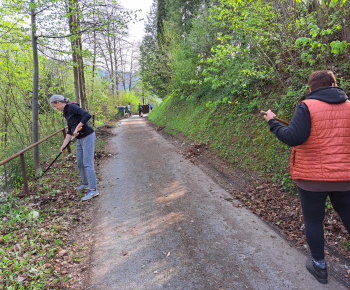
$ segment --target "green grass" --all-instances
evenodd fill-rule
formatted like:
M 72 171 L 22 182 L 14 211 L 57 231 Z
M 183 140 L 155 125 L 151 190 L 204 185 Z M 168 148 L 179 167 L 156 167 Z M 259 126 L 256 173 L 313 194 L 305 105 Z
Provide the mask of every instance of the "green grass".
M 197 99 L 182 100 L 174 96 L 170 96 L 163 101 L 149 116 L 149 120 L 159 126 L 165 127 L 165 131 L 173 135 L 181 133 L 193 141 L 200 142 L 207 142 L 211 150 L 215 152 L 222 158 L 241 170 L 248 172 L 255 172 L 266 177 L 270 178 L 275 182 L 279 182 L 283 184 L 286 190 L 293 190 L 294 186 L 289 175 L 289 157 L 291 149 L 286 145 L 280 142 L 269 130 L 269 126 L 260 114 L 260 110 L 266 110 L 270 108 L 274 111 L 273 106 L 273 98 L 270 102 L 262 98 L 256 98 L 249 102 L 242 99 L 231 103 L 220 103 L 216 106 L 210 103 L 212 96 L 206 96 L 205 98 Z M 281 118 L 287 120 L 291 118 L 290 114 L 289 116 L 278 116 Z
M 0 273 L 1 289 L 46 289 L 61 288 L 64 282 L 71 278 L 66 274 L 62 274 L 60 265 L 64 262 L 58 252 L 63 249 L 74 252 L 74 255 L 80 255 L 73 246 L 70 235 L 74 226 L 73 221 L 88 204 L 80 203 L 80 197 L 76 195 L 74 187 L 78 185 L 79 173 L 74 159 L 62 159 L 57 161 L 46 175 L 37 181 L 30 181 L 29 185 L 32 195 L 23 197 L 23 190 L 15 189 L 9 194 L 2 195 L 0 205 Z M 32 214 L 33 210 L 40 214 L 35 219 Z M 71 261 L 67 258 L 67 263 L 78 263 L 78 260 Z M 40 206 L 35 205 L 40 201 Z
M 41 218 L 33 219 L 30 214 L 31 210 L 28 206 L 20 205 L 18 199 L 12 194 L 7 196 L 5 202 L 0 205 L 0 217 L 2 221 L 0 225 L 2 245 L 0 249 L 0 273 L 3 286 L 7 289 L 43 289 L 46 285 L 46 276 L 50 273 L 51 269 L 44 266 L 52 260 L 55 248 L 46 249 L 43 245 L 46 241 L 41 238 L 42 234 L 49 235 L 56 233 L 54 226 L 51 231 L 47 233 L 42 231 L 41 226 L 43 219 Z M 24 285 L 20 278 L 26 275 L 32 276 L 30 283 Z

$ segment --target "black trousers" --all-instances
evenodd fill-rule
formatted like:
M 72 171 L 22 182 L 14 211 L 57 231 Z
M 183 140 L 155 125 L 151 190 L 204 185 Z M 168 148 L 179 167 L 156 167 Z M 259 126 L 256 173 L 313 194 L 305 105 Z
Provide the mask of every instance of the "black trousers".
M 325 258 L 324 249 L 324 234 L 323 223 L 325 215 L 325 205 L 327 197 L 329 196 L 334 209 L 339 215 L 346 229 L 350 234 L 350 191 L 342 192 L 312 192 L 304 190 L 298 187 L 302 208 L 305 226 L 305 234 L 313 259 L 318 260 L 322 260 Z

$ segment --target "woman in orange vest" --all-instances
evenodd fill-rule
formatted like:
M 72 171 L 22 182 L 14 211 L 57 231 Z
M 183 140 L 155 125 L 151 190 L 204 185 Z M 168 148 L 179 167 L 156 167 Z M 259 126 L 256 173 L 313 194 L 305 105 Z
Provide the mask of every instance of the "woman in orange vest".
M 350 234 L 350 119 L 350 103 L 346 94 L 337 84 L 333 71 L 324 70 L 313 72 L 308 79 L 308 83 L 310 92 L 305 100 L 298 105 L 289 126 L 285 127 L 274 119 L 275 115 L 270 109 L 264 117 L 270 127 L 270 131 L 275 134 L 278 139 L 288 145 L 293 147 L 290 162 L 290 173 L 292 178 L 297 184 L 301 202 L 305 226 L 305 233 L 312 257 L 306 261 L 306 268 L 320 283 L 325 284 L 329 282 L 324 250 L 324 237 L 323 222 L 325 215 L 325 205 L 328 195 L 335 210 L 341 218 L 346 229 Z

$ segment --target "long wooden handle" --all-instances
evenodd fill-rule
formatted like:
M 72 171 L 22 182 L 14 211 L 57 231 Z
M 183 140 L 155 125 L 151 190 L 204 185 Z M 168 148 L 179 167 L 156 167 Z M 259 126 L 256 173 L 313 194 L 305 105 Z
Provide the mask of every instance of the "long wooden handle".
M 283 120 L 276 117 L 274 117 L 274 119 L 281 123 L 286 125 L 289 126 L 289 123 Z M 260 114 L 265 115 L 266 115 L 268 114 L 264 111 L 260 111 Z

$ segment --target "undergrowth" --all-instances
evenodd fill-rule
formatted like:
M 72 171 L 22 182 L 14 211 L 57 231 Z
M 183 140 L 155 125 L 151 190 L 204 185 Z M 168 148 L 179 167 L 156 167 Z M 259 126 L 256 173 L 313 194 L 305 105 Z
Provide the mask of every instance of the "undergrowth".
M 150 121 L 160 126 L 165 127 L 165 131 L 173 135 L 181 133 L 195 142 L 204 142 L 208 143 L 209 148 L 234 166 L 246 172 L 253 172 L 270 179 L 283 185 L 285 191 L 294 191 L 295 187 L 289 175 L 289 156 L 291 151 L 290 147 L 280 142 L 269 130 L 269 126 L 260 114 L 260 110 L 272 109 L 281 119 L 290 120 L 293 112 L 286 112 L 284 101 L 276 104 L 274 95 L 269 93 L 268 97 L 254 97 L 250 101 L 242 97 L 225 102 L 215 102 L 215 97 L 209 95 L 199 98 L 178 99 L 174 96 L 170 96 L 164 100 L 162 104 L 149 115 Z M 301 99 L 297 97 L 285 100 L 295 107 Z
M 87 214 L 91 202 L 81 202 L 81 195 L 74 189 L 81 183 L 75 157 L 75 148 L 73 144 L 71 154 L 63 154 L 43 177 L 37 180 L 32 179 L 29 183 L 30 195 L 26 195 L 23 190 L 14 188 L 10 193 L 0 192 L 0 289 L 83 289 L 83 277 L 88 259 L 89 241 L 80 239 L 77 243 L 78 234 L 77 230 L 81 231 L 84 227 L 88 229 L 89 218 Z M 100 137 L 96 143 L 95 158 L 97 162 L 105 156 L 103 134 L 97 130 L 96 132 Z M 42 164 L 43 169 L 47 167 L 51 160 Z

